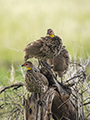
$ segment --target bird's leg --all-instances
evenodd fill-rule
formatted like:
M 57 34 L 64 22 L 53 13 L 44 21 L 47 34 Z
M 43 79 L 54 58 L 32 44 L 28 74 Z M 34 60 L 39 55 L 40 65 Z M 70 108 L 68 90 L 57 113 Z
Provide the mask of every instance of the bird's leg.
M 63 81 L 61 76 L 61 83 L 63 86 Z

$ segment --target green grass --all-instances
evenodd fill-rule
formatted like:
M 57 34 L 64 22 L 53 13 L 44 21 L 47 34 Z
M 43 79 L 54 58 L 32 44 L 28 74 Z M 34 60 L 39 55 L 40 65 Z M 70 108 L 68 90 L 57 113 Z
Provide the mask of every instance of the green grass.
M 1 73 L 0 78 L 0 85 L 6 86 L 14 82 L 20 81 L 23 82 L 24 80 L 20 70 L 20 68 L 18 68 L 15 70 L 16 69 L 12 70 L 12 68 L 8 69 L 8 70 L 4 68 L 6 67 L 3 68 L 0 69 L 0 75 Z M 19 67 L 20 67 L 20 66 L 19 65 Z
M 9 70 L 8 72 L 5 68 L 1 68 L 0 71 L 0 85 L 6 85 L 9 77 L 10 77 L 10 75 Z

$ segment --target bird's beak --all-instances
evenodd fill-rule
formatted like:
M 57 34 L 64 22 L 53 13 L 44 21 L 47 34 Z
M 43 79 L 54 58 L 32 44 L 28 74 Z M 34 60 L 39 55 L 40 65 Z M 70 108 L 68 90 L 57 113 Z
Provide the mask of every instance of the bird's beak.
M 23 64 L 20 66 L 23 67 L 25 65 Z

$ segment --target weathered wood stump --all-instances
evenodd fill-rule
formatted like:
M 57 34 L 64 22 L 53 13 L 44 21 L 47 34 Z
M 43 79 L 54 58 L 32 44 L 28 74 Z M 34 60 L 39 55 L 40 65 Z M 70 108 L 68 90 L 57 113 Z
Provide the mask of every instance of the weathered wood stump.
M 38 100 L 37 95 L 34 94 L 34 95 L 33 99 L 31 96 L 30 98 L 28 94 L 26 101 L 25 99 L 24 112 L 24 120 L 50 120 L 53 114 L 55 116 L 56 120 L 65 120 L 69 119 L 72 120 L 76 120 L 76 111 L 74 107 L 70 101 L 70 98 L 65 95 L 60 96 L 56 90 L 54 89 L 56 88 L 50 87 L 46 93 L 43 97 L 42 105 L 40 107 L 38 104 Z M 30 99 L 32 98 L 32 100 Z

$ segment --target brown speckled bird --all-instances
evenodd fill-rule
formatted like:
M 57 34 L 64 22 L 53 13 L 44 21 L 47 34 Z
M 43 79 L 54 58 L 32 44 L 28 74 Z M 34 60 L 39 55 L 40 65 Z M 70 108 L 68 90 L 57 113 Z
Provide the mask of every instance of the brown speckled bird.
M 45 60 L 51 58 L 52 58 L 58 54 L 60 53 L 62 46 L 62 42 L 61 37 L 60 39 L 57 35 L 56 37 L 52 29 L 48 29 L 47 32 L 48 35 L 49 33 L 49 36 L 41 37 L 40 39 L 33 42 L 27 45 L 24 50 L 25 54 L 24 58 L 25 60 L 25 61 L 30 58 L 34 58 L 33 57 L 38 59 L 40 61 Z
M 52 59 L 48 59 L 48 61 L 47 62 L 51 65 L 53 65 L 53 70 L 56 76 L 57 74 L 60 78 L 61 76 L 61 84 L 62 82 L 63 73 L 64 74 L 67 72 L 69 65 L 70 60 L 68 51 L 67 51 L 65 46 L 63 46 L 61 51 L 59 55 L 58 55 Z
M 35 66 L 29 61 L 26 61 L 22 66 L 23 68 L 23 66 L 27 67 L 28 70 L 27 71 L 25 77 L 25 83 L 26 89 L 30 92 L 39 93 L 43 94 L 41 93 L 45 93 L 45 92 L 48 88 L 48 81 L 46 77 L 42 74 L 40 73 L 39 69 Z

